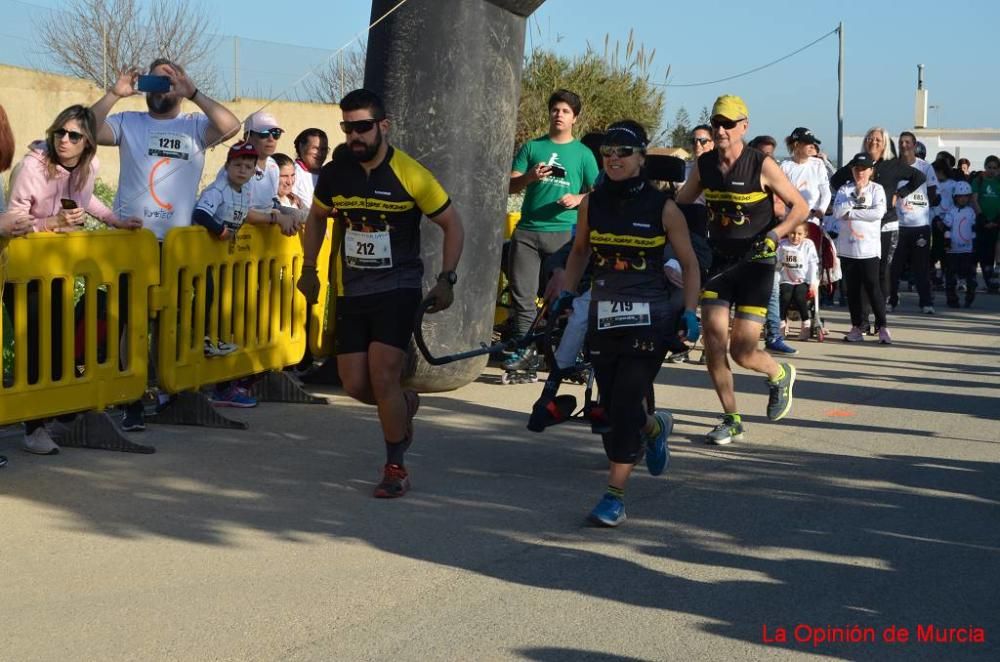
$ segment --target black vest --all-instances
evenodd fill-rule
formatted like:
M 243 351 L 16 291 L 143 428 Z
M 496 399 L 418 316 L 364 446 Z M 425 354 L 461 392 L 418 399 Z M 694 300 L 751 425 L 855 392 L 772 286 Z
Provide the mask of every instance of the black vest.
M 668 196 L 646 181 L 639 180 L 629 189 L 616 193 L 609 191 L 606 184 L 598 187 L 589 197 L 587 218 L 591 251 L 590 263 L 593 269 L 594 298 L 635 300 L 652 300 L 665 295 L 666 282 L 663 269 L 666 238 L 662 222 L 662 212 Z
M 698 161 L 699 174 L 708 211 L 708 238 L 714 252 L 724 257 L 739 257 L 749 251 L 755 240 L 761 238 L 776 224 L 773 212 L 773 192 L 765 191 L 761 183 L 762 162 L 768 157 L 758 150 L 745 146 L 741 154 L 727 174 L 723 175 L 720 170 L 718 152 L 713 150 L 702 155 Z

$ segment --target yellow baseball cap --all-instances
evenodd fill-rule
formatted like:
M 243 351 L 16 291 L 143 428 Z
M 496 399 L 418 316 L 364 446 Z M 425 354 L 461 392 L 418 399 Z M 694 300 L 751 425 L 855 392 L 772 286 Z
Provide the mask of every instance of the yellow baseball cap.
M 733 95 L 722 95 L 717 98 L 713 106 L 711 114 L 712 117 L 721 116 L 734 121 L 748 118 L 748 110 L 746 105 L 740 97 Z

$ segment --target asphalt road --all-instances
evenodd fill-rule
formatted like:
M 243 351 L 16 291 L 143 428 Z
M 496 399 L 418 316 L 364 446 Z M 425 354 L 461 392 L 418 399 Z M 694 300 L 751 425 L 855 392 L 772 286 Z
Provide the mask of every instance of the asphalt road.
M 892 320 L 895 345 L 847 345 L 836 332 L 825 344 L 797 343 L 799 380 L 791 418 L 774 425 L 764 420 L 764 380 L 739 371 L 737 383 L 747 426 L 746 441 L 724 448 L 706 447 L 700 438 L 715 422 L 718 404 L 701 365 L 664 366 L 657 381 L 656 400 L 677 417 L 669 470 L 658 479 L 638 470 L 626 494 L 629 520 L 617 530 L 590 528 L 583 519 L 604 490 L 606 462 L 599 439 L 572 422 L 536 435 L 525 430 L 526 414 L 542 385 L 502 386 L 495 369 L 458 392 L 425 396 L 409 461 L 414 488 L 402 501 L 370 498 L 384 454 L 374 412 L 333 391 L 327 406 L 270 404 L 229 414 L 251 424 L 248 431 L 156 426 L 141 435 L 159 451 L 151 456 L 69 448 L 51 458 L 20 452 L 16 435 L 0 436 L 0 449 L 11 461 L 0 473 L 0 660 L 529 660 L 533 661 L 823 659 L 1000 660 L 1000 333 L 1000 297 L 981 295 L 974 309 L 919 315 L 911 294 Z M 985 634 L 985 644 L 918 642 L 927 625 Z M 875 641 L 834 643 L 817 639 L 854 625 Z M 846 311 L 837 308 L 827 314 L 832 329 L 845 331 Z M 903 627 L 910 634 L 907 642 L 885 641 Z

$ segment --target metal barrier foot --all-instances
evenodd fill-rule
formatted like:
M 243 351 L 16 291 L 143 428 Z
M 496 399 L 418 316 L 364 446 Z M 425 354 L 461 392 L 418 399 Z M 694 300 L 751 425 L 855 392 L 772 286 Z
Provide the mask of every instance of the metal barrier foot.
M 146 423 L 174 425 L 190 425 L 234 429 L 245 429 L 249 428 L 248 423 L 231 419 L 220 414 L 204 393 L 189 391 L 176 394 L 167 404 L 154 415 L 145 417 Z
M 67 431 L 57 436 L 54 440 L 58 445 L 66 447 L 99 449 L 104 450 L 149 454 L 155 453 L 156 449 L 152 446 L 137 443 L 128 438 L 115 424 L 107 412 L 88 411 L 77 416 L 67 427 Z
M 329 404 L 327 399 L 309 394 L 291 377 L 286 372 L 268 372 L 252 387 L 250 394 L 260 402 L 276 402 L 306 404 Z

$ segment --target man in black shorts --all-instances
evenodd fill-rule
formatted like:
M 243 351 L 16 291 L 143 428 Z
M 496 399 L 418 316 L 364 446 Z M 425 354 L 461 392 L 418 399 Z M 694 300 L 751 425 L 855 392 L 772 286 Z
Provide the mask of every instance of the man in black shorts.
M 307 223 L 303 272 L 298 285 L 309 303 L 317 303 L 320 288 L 315 263 L 326 232 L 327 217 L 334 216 L 341 247 L 342 281 L 338 286 L 335 333 L 338 370 L 346 392 L 356 400 L 377 406 L 388 456 L 380 483 L 373 494 L 379 498 L 401 497 L 410 487 L 404 462 L 404 454 L 412 442 L 412 421 L 420 402 L 416 392 L 401 390 L 402 372 L 416 312 L 421 303 L 423 266 L 420 256 L 420 222 L 424 214 L 443 229 L 442 270 L 427 298 L 434 302 L 428 312 L 437 312 L 451 306 L 464 237 L 463 224 L 447 193 L 428 170 L 407 154 L 389 145 L 385 138 L 390 125 L 381 99 L 370 90 L 360 89 L 348 93 L 340 102 L 346 143 L 335 150 L 332 160 L 321 169 Z
M 768 419 L 777 421 L 786 416 L 791 407 L 795 370 L 789 363 L 779 364 L 757 346 L 773 285 L 776 249 L 781 238 L 806 219 L 809 210 L 802 196 L 782 172 L 776 161 L 745 145 L 742 139 L 748 128 L 748 110 L 740 97 L 725 95 L 716 99 L 711 117 L 716 149 L 700 156 L 687 181 L 676 197 L 679 204 L 692 203 L 703 193 L 708 211 L 710 244 L 714 253 L 709 280 L 704 285 L 701 302 L 704 339 L 709 373 L 724 410 L 723 421 L 706 436 L 709 443 L 727 444 L 742 437 L 743 429 L 736 402 L 732 373 L 726 354 L 742 367 L 767 375 L 770 394 L 767 409 Z M 789 208 L 784 220 L 777 224 L 773 211 L 773 197 L 775 193 Z M 731 305 L 737 307 L 730 334 L 729 330 Z

